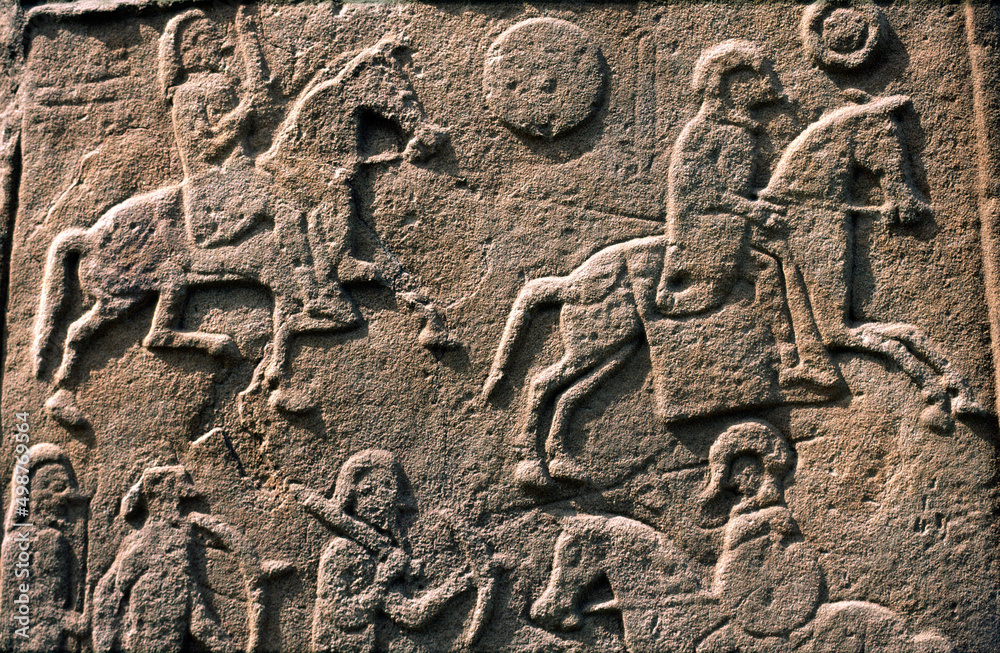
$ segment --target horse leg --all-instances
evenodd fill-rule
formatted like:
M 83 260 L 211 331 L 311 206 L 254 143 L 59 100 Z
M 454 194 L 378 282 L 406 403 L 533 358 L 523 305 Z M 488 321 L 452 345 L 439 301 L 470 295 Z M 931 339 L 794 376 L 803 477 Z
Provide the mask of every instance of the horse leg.
M 856 348 L 879 354 L 897 363 L 922 391 L 931 405 L 922 420 L 932 425 L 941 422 L 937 427 L 948 431 L 950 414 L 988 414 L 987 410 L 976 401 L 966 380 L 952 368 L 948 361 L 917 326 L 906 324 L 869 323 L 850 330 Z
M 70 325 L 64 346 L 61 364 L 54 374 L 53 379 L 56 391 L 46 402 L 46 407 L 52 416 L 59 422 L 69 426 L 80 427 L 86 426 L 89 421 L 77 405 L 74 394 L 65 387 L 73 374 L 79 361 L 81 349 L 101 328 L 120 317 L 138 301 L 131 298 L 110 297 L 98 299 L 86 313 Z
M 538 489 L 544 489 L 552 486 L 552 481 L 541 457 L 531 451 L 538 445 L 539 428 L 544 410 L 553 395 L 577 379 L 594 365 L 594 354 L 599 352 L 584 352 L 582 356 L 569 349 L 561 360 L 543 371 L 533 379 L 530 385 L 528 400 L 529 411 L 528 420 L 524 429 L 524 441 L 532 457 L 519 463 L 514 476 L 521 485 Z
M 977 401 L 965 378 L 954 370 L 947 359 L 918 327 L 907 324 L 868 324 L 869 331 L 876 331 L 886 337 L 901 343 L 917 358 L 925 363 L 940 377 L 944 390 L 949 394 L 951 407 L 956 414 L 973 414 L 986 415 L 989 411 Z
M 585 398 L 602 383 L 614 374 L 639 348 L 639 340 L 632 340 L 619 349 L 606 361 L 569 387 L 557 400 L 551 424 L 545 445 L 546 453 L 549 459 L 548 468 L 550 475 L 554 478 L 572 480 L 582 480 L 586 478 L 586 471 L 573 461 L 565 447 L 563 435 L 572 415 L 581 401 Z
M 172 283 L 161 288 L 150 330 L 143 341 L 143 346 L 149 349 L 158 348 L 190 348 L 204 350 L 210 355 L 218 357 L 225 356 L 238 358 L 240 354 L 235 342 L 230 336 L 223 334 L 216 334 L 201 332 L 179 332 L 174 328 L 182 314 L 187 293 L 187 286 L 182 283 Z
M 791 324 L 791 343 L 779 341 L 779 351 L 782 346 L 790 347 L 794 352 L 794 356 L 783 356 L 779 372 L 779 384 L 786 389 L 801 384 L 811 385 L 815 388 L 836 389 L 840 383 L 839 372 L 823 343 L 810 306 L 807 289 L 801 273 L 787 249 L 783 247 L 782 258 L 775 257 L 776 267 L 765 267 L 760 280 L 766 284 L 770 282 L 784 290 L 784 301 Z M 776 304 L 775 308 L 776 320 L 781 309 Z M 789 364 L 786 358 L 795 358 L 794 364 Z
M 562 300 L 565 293 L 566 283 L 565 278 L 555 277 L 543 277 L 527 282 L 518 294 L 507 321 L 490 372 L 484 384 L 481 397 L 488 400 L 504 376 L 505 370 L 514 351 L 535 310 L 539 305 L 556 303 Z
M 315 324 L 316 320 L 298 311 L 293 301 L 287 298 L 276 298 L 274 311 L 273 342 L 264 372 L 264 377 L 268 385 L 273 388 L 278 387 L 286 377 L 289 364 L 291 340 L 294 334 L 308 329 L 307 325 Z M 273 408 L 296 414 L 308 412 L 316 407 L 315 402 L 307 391 L 295 390 L 285 387 L 280 387 L 271 396 L 269 402 Z

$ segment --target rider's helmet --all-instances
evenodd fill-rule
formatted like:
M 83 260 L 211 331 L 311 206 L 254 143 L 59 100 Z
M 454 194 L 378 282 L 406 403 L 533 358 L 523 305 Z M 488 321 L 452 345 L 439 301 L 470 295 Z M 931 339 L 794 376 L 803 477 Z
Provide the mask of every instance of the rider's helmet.
M 704 97 L 721 97 L 725 92 L 724 81 L 728 75 L 743 70 L 751 71 L 766 79 L 769 75 L 766 56 L 755 44 L 741 40 L 727 40 L 703 52 L 696 65 L 692 83 L 694 90 Z

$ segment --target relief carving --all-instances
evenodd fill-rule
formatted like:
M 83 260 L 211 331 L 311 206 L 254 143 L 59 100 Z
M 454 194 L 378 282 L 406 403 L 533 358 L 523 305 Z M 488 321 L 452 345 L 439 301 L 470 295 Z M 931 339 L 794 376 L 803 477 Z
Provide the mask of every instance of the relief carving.
M 826 68 L 841 72 L 851 72 L 868 64 L 885 40 L 884 15 L 874 3 L 865 1 L 857 3 L 853 6 L 839 6 L 838 3 L 821 0 L 810 5 L 804 13 L 801 26 L 801 35 L 805 49 L 817 63 Z
M 408 651 L 600 651 L 704 653 L 946 653 L 989 649 L 997 639 L 996 464 L 995 363 L 983 344 L 996 334 L 990 254 L 968 233 L 977 219 L 969 189 L 970 129 L 953 121 L 984 102 L 967 100 L 965 60 L 978 7 L 934 7 L 821 0 L 808 6 L 638 3 L 634 5 L 260 4 L 155 7 L 143 0 L 93 4 L 73 1 L 0 11 L 0 45 L 25 48 L 17 92 L 1 119 L 0 247 L 6 286 L 4 409 L 37 402 L 30 419 L 60 444 L 35 444 L 14 462 L 0 559 L 0 649 L 16 651 Z M 28 638 L 16 634 L 22 552 L 30 539 L 31 625 Z M 88 62 L 55 71 L 70 52 Z
M 837 350 L 862 351 L 894 362 L 924 391 L 929 405 L 922 418 L 943 432 L 953 427 L 952 415 L 983 412 L 965 382 L 919 328 L 909 324 L 853 323 L 847 305 L 852 287 L 853 254 L 849 228 L 855 214 L 874 215 L 891 224 L 912 225 L 933 212 L 915 187 L 904 135 L 904 114 L 912 110 L 909 97 L 892 96 L 838 109 L 808 127 L 786 147 L 767 186 L 755 193 L 751 185 L 757 123 L 749 112 L 776 99 L 777 90 L 765 56 L 750 42 L 730 41 L 705 51 L 696 66 L 693 86 L 705 98 L 700 111 L 679 136 L 671 162 L 666 234 L 618 244 L 600 251 L 566 277 L 542 277 L 526 283 L 514 303 L 481 395 L 487 400 L 497 388 L 535 311 L 544 306 L 559 306 L 564 358 L 530 380 L 522 447 L 529 458 L 518 465 L 517 479 L 528 488 L 551 489 L 554 480 L 582 481 L 588 477 L 565 450 L 564 433 L 575 407 L 634 354 L 644 339 L 649 344 L 658 409 L 665 422 L 786 403 L 821 402 L 843 393 L 843 382 L 829 354 Z M 857 204 L 851 182 L 863 171 L 880 180 L 883 203 L 871 206 Z M 715 377 L 707 388 L 690 376 L 692 370 L 713 368 Z M 551 422 L 546 431 L 543 423 L 551 402 Z M 532 453 L 542 443 L 544 459 Z
M 42 442 L 31 446 L 24 455 L 27 484 L 20 484 L 12 478 L 2 549 L 3 570 L 0 574 L 0 590 L 5 601 L 0 614 L 4 625 L 0 638 L 0 646 L 9 651 L 72 651 L 88 638 L 89 624 L 84 608 L 87 542 L 87 496 L 79 491 L 73 467 L 62 447 Z M 21 605 L 25 605 L 29 615 L 27 619 L 19 611 Z M 27 488 L 27 494 L 16 492 L 18 486 Z M 19 615 L 21 619 L 21 635 L 18 634 Z
M 386 618 L 400 629 L 421 630 L 442 613 L 456 596 L 475 587 L 471 569 L 456 569 L 437 586 L 413 596 L 408 588 L 425 584 L 423 562 L 412 557 L 404 525 L 403 511 L 415 510 L 413 499 L 406 489 L 405 473 L 393 454 L 386 451 L 368 450 L 354 454 L 340 469 L 332 499 L 294 482 L 286 485 L 306 510 L 338 534 L 327 545 L 320 559 L 312 631 L 312 650 L 345 652 L 384 650 L 386 638 L 391 636 L 380 622 Z M 479 601 L 473 619 L 461 643 L 465 647 L 474 645 L 489 615 L 488 603 Z M 477 589 L 485 601 L 489 601 L 490 581 Z
M 561 136 L 574 129 L 593 115 L 603 100 L 605 89 L 604 61 L 600 50 L 584 30 L 568 21 L 549 18 L 534 18 L 519 23 L 508 29 L 495 40 L 487 52 L 483 81 L 487 101 L 495 114 L 514 129 L 530 136 L 551 140 Z
M 201 496 L 183 466 L 150 467 L 122 499 L 121 514 L 126 520 L 145 516 L 142 525 L 122 542 L 113 563 L 97 584 L 93 596 L 93 645 L 95 651 L 181 650 L 199 645 L 211 651 L 259 651 L 260 625 L 264 610 L 262 601 L 266 581 L 292 570 L 286 563 L 260 560 L 252 544 L 238 531 L 211 516 L 186 510 L 186 503 Z M 198 549 L 209 545 L 227 549 L 238 558 L 240 571 L 243 575 L 248 608 L 246 644 L 241 647 L 231 633 L 224 629 L 208 600 L 198 572 Z
M 817 550 L 805 542 L 784 498 L 784 486 L 793 463 L 793 452 L 784 438 L 773 426 L 761 421 L 736 424 L 719 436 L 710 450 L 708 483 L 700 497 L 706 529 L 723 524 L 724 540 L 714 570 L 707 576 L 698 563 L 649 526 L 629 518 L 577 514 L 564 518 L 554 552 L 553 569 L 544 593 L 531 605 L 531 619 L 548 629 L 558 631 L 578 630 L 587 616 L 609 611 L 621 613 L 628 651 L 696 651 L 700 653 L 735 653 L 741 651 L 839 651 L 847 649 L 909 651 L 953 651 L 947 639 L 931 630 L 915 637 L 899 616 L 880 606 L 863 602 L 823 603 L 825 584 Z M 588 591 L 601 578 L 608 580 L 614 599 L 595 604 L 584 602 Z
M 56 236 L 49 249 L 33 345 L 35 373 L 42 376 L 68 293 L 68 261 L 78 256 L 77 273 L 82 290 L 94 303 L 68 330 L 47 407 L 57 420 L 71 427 L 88 424 L 71 388 L 82 352 L 97 333 L 155 297 L 156 308 L 150 330 L 142 343 L 148 348 L 195 348 L 217 357 L 240 357 L 234 341 L 227 335 L 178 329 L 189 288 L 225 282 L 250 282 L 274 292 L 273 341 L 245 393 L 277 386 L 286 373 L 290 338 L 302 333 L 340 331 L 358 328 L 362 319 L 340 283 L 346 280 L 380 283 L 398 294 L 402 302 L 425 313 L 425 326 L 418 339 L 427 348 L 448 348 L 456 346 L 426 294 L 356 212 L 357 183 L 367 168 L 397 161 L 421 161 L 433 155 L 447 137 L 444 130 L 428 122 L 403 69 L 407 46 L 389 38 L 359 53 L 334 76 L 322 75 L 297 99 L 268 151 L 253 159 L 244 141 L 247 124 L 261 99 L 260 81 L 235 77 L 230 46 L 200 10 L 190 10 L 172 19 L 160 41 L 160 82 L 172 105 L 172 120 L 185 176 L 183 183 L 130 199 L 106 212 L 90 229 L 71 228 Z M 409 139 L 402 151 L 389 150 L 366 156 L 360 149 L 367 120 L 384 120 Z M 276 406 L 295 412 L 312 409 L 308 396 L 283 388 L 271 398 Z M 381 259 L 373 262 L 354 259 L 353 248 L 359 229 L 375 239 Z M 244 32 L 242 38 L 245 56 L 253 33 Z

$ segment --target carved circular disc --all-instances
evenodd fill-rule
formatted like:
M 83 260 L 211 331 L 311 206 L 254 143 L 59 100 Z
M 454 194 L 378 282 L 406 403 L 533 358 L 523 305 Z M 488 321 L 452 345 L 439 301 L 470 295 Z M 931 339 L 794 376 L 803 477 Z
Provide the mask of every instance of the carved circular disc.
M 549 18 L 535 18 L 518 23 L 500 35 L 487 52 L 484 74 L 484 89 L 489 106 L 498 117 L 514 129 L 531 136 L 552 139 L 564 134 L 588 119 L 597 110 L 603 99 L 604 75 L 600 51 L 587 32 L 567 21 Z
M 881 11 L 873 4 L 862 4 L 856 7 L 836 7 L 827 1 L 819 1 L 808 7 L 803 18 L 802 27 L 802 36 L 805 48 L 818 63 L 827 68 L 845 71 L 857 69 L 869 62 L 883 38 Z

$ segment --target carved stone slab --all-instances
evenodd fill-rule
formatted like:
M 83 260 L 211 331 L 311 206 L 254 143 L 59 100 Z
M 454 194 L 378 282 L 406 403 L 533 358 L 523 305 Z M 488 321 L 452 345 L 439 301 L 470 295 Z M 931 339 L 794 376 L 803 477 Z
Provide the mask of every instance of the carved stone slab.
M 268 3 L 1 0 L 0 10 L 0 291 L 4 317 L 0 459 L 5 521 L 0 557 L 0 651 L 124 651 L 969 653 L 1000 652 L 997 482 L 1000 222 L 1000 12 L 994 6 L 823 0 L 813 3 Z

